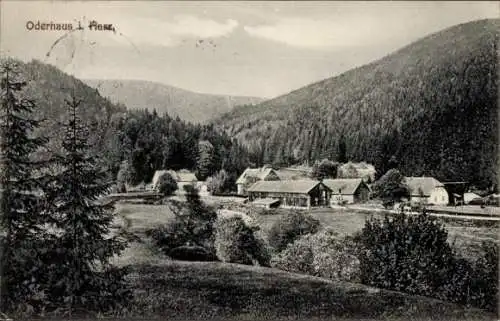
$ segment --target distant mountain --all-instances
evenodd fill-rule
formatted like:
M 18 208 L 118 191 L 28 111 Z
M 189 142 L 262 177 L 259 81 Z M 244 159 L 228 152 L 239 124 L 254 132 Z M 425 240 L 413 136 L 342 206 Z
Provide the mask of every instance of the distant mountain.
M 426 37 L 372 63 L 346 72 L 338 76 L 315 83 L 255 106 L 237 108 L 213 121 L 248 147 L 256 155 L 258 162 L 280 164 L 309 161 L 326 157 L 337 159 L 340 142 L 345 143 L 349 160 L 374 162 L 380 175 L 392 164 L 396 164 L 407 176 L 431 175 L 441 180 L 464 180 L 483 186 L 491 186 L 496 182 L 498 163 L 498 47 L 500 20 L 481 20 L 455 26 Z
M 97 89 L 103 96 L 108 97 L 113 101 L 122 103 L 131 109 L 141 109 L 145 108 L 151 110 L 155 109 L 159 113 L 167 112 L 170 116 L 174 117 L 178 116 L 183 120 L 197 123 L 204 122 L 231 110 L 236 106 L 241 105 L 249 105 L 258 104 L 265 99 L 254 97 L 229 96 L 206 94 L 198 93 L 155 82 L 135 80 L 109 80 L 87 79 L 89 80 L 82 80 L 92 87 Z

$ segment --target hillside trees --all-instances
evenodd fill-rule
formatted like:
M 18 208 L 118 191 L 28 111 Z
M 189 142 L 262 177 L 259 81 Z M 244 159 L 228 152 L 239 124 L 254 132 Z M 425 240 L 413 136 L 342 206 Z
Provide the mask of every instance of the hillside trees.
M 122 159 L 128 161 L 131 167 L 132 177 L 132 184 L 151 181 L 155 171 L 159 169 L 171 169 L 175 170 L 186 169 L 195 171 L 199 179 L 203 180 L 224 168 L 229 175 L 229 179 L 234 182 L 243 169 L 248 166 L 248 152 L 234 140 L 230 139 L 226 134 L 220 132 L 211 125 L 195 125 L 184 122 L 178 118 L 172 118 L 167 115 L 160 116 L 146 110 L 130 111 L 121 123 L 117 124 L 123 146 Z
M 49 284 L 46 293 L 48 300 L 56 306 L 65 306 L 71 312 L 80 309 L 87 309 L 101 311 L 120 305 L 128 296 L 123 279 L 125 271 L 110 265 L 110 259 L 121 252 L 126 246 L 126 242 L 110 231 L 113 218 L 112 208 L 97 203 L 97 198 L 108 192 L 110 185 L 105 171 L 99 167 L 97 159 L 89 153 L 89 129 L 81 120 L 78 109 L 80 102 L 73 96 L 71 101 L 67 101 L 69 119 L 64 128 L 65 132 L 61 150 L 54 158 L 59 168 L 48 186 L 46 210 L 54 220 L 54 230 L 57 231 L 56 241 L 52 250 L 53 259 L 48 261 L 49 275 L 54 284 Z
M 43 170 L 46 164 L 42 159 L 34 160 L 33 155 L 46 143 L 46 139 L 33 137 L 33 133 L 41 123 L 34 119 L 35 102 L 26 96 L 25 87 L 27 83 L 23 80 L 16 62 L 9 60 L 0 61 L 1 80 L 0 133 L 1 137 L 0 148 L 1 165 L 0 174 L 1 196 L 2 203 L 0 229 L 0 311 L 6 311 L 25 306 L 29 302 L 34 305 L 33 300 L 39 292 L 39 285 L 43 276 L 44 264 L 41 260 L 42 253 L 46 248 L 45 244 L 51 240 L 51 235 L 43 226 L 51 220 L 44 215 L 40 215 L 40 207 L 43 202 L 43 189 L 46 176 Z
M 382 175 L 391 168 L 397 168 L 409 176 L 431 176 L 444 181 L 467 181 L 485 189 L 495 183 L 498 169 L 498 62 L 497 52 L 499 36 L 498 31 L 500 20 L 481 20 L 449 28 L 411 44 L 377 61 L 346 72 L 341 75 L 318 82 L 253 107 L 240 108 L 220 118 L 216 123 L 238 138 L 239 142 L 250 148 L 250 152 L 262 155 L 255 163 L 272 162 L 291 144 L 296 147 L 295 155 L 299 163 L 313 162 L 324 157 L 344 162 L 344 142 L 347 157 L 353 162 L 364 161 L 376 165 L 378 175 Z M 260 148 L 263 137 L 279 137 L 265 146 L 264 153 Z

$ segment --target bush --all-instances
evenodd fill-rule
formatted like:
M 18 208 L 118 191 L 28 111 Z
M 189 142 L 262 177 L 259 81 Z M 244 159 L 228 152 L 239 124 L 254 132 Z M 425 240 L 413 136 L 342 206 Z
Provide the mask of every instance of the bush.
M 208 178 L 207 181 L 207 186 L 209 191 L 214 195 L 220 195 L 225 193 L 231 190 L 231 182 L 229 174 L 223 169 L 222 169 L 214 175 Z
M 453 267 L 446 284 L 440 290 L 438 294 L 439 298 L 462 304 L 469 305 L 497 312 L 498 304 L 498 245 L 492 242 L 484 242 L 482 245 L 483 254 L 474 262 L 461 258 L 456 258 L 453 264 Z
M 178 188 L 178 187 L 177 183 L 169 173 L 165 173 L 159 177 L 158 182 L 158 191 L 164 195 L 172 195 Z
M 356 250 L 355 245 L 350 237 L 340 238 L 333 232 L 329 230 L 325 230 L 314 234 L 309 234 L 302 237 L 293 243 L 288 245 L 286 249 L 274 256 L 271 262 L 272 266 L 290 272 L 297 272 L 337 280 L 342 280 L 354 282 L 359 281 L 359 261 L 355 254 Z
M 283 216 L 273 224 L 269 232 L 269 242 L 271 246 L 279 252 L 285 249 L 288 244 L 292 243 L 297 239 L 303 235 L 316 233 L 319 230 L 320 222 L 309 214 L 301 212 L 293 212 Z
M 269 266 L 269 255 L 265 244 L 262 239 L 255 235 L 256 230 L 246 225 L 243 219 L 237 216 L 221 218 L 217 224 L 216 228 L 215 245 L 216 254 L 220 261 L 231 263 L 237 263 L 241 264 L 252 265 L 257 263 L 262 266 Z
M 152 229 L 146 231 L 146 235 L 152 238 L 155 244 L 160 247 L 163 252 L 167 255 L 169 255 L 170 251 L 177 247 L 182 246 L 186 244 L 190 241 L 190 237 L 184 230 L 184 224 L 180 221 L 175 220 L 168 223 L 160 226 L 156 228 Z
M 184 187 L 186 194 L 187 202 L 183 202 L 169 201 L 171 211 L 175 216 L 174 220 L 162 226 L 146 231 L 147 236 L 152 237 L 158 247 L 159 247 L 168 255 L 173 248 L 190 244 L 192 245 L 204 247 L 209 253 L 214 254 L 214 224 L 217 218 L 217 215 L 213 208 L 205 205 L 200 199 L 196 189 L 189 185 Z
M 366 221 L 365 225 L 361 232 L 355 237 L 361 248 L 359 254 L 362 282 L 373 286 L 415 294 L 431 296 L 435 295 L 436 291 L 444 285 L 451 271 L 454 260 L 454 256 L 451 247 L 447 241 L 447 232 L 442 225 L 424 213 L 417 216 L 407 216 L 399 214 L 391 218 L 386 216 L 383 221 L 372 218 Z
M 379 198 L 383 200 L 384 207 L 388 208 L 393 206 L 395 201 L 399 201 L 403 198 L 409 198 L 410 192 L 408 186 L 404 184 L 404 177 L 398 170 L 394 169 L 390 169 L 378 180 L 372 185 L 373 197 Z

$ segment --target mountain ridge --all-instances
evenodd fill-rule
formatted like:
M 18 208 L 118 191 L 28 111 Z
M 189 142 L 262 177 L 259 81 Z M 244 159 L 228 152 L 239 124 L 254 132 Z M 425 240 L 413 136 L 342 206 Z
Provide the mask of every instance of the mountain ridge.
M 264 98 L 248 96 L 219 95 L 195 92 L 190 90 L 154 81 L 145 80 L 121 79 L 109 79 L 105 80 L 95 79 L 82 79 L 87 85 L 98 90 L 102 96 L 109 98 L 111 101 L 122 103 L 130 109 L 141 109 L 145 108 L 151 110 L 155 109 L 159 113 L 167 112 L 174 117 L 178 116 L 184 120 L 196 123 L 202 123 L 208 121 L 214 117 L 230 110 L 238 105 L 252 105 L 264 101 Z

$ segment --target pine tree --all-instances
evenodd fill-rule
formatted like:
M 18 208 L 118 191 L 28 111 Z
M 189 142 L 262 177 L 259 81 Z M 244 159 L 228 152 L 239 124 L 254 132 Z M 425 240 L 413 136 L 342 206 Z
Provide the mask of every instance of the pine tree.
M 347 163 L 348 159 L 347 158 L 347 149 L 345 136 L 342 133 L 341 135 L 338 144 L 337 157 L 337 161 L 342 164 Z
M 48 237 L 47 232 L 43 225 L 45 217 L 39 213 L 43 192 L 43 171 L 44 161 L 34 160 L 33 156 L 47 141 L 43 138 L 33 138 L 33 132 L 41 122 L 33 119 L 33 114 L 36 107 L 34 101 L 24 97 L 23 90 L 27 83 L 21 80 L 21 76 L 17 64 L 10 60 L 2 60 L 1 65 L 0 150 L 0 180 L 2 205 L 0 216 L 0 280 L 1 284 L 0 293 L 0 311 L 6 311 L 24 304 L 35 296 L 40 275 L 39 271 L 43 266 L 39 259 L 40 253 L 44 248 L 42 244 Z
M 197 176 L 199 180 L 204 180 L 211 174 L 213 170 L 214 148 L 212 144 L 208 141 L 202 141 L 198 143 L 198 148 L 199 152 L 197 160 Z
M 50 288 L 49 298 L 54 304 L 66 306 L 70 313 L 81 308 L 93 310 L 104 310 L 122 302 L 128 292 L 123 289 L 123 271 L 110 265 L 110 258 L 125 249 L 126 243 L 110 231 L 113 215 L 111 209 L 98 203 L 98 198 L 109 191 L 110 184 L 106 182 L 106 173 L 97 168 L 98 160 L 89 154 L 88 129 L 82 122 L 77 113 L 78 106 L 81 102 L 74 99 L 66 102 L 69 108 L 69 120 L 65 127 L 65 135 L 62 145 L 62 152 L 56 156 L 57 162 L 61 169 L 52 182 L 48 196 L 49 204 L 54 204 L 50 210 L 51 216 L 57 217 L 56 228 L 59 232 L 58 238 L 57 259 L 52 276 L 58 282 Z

